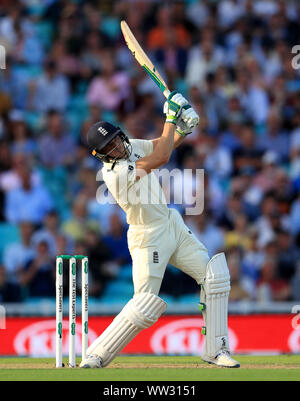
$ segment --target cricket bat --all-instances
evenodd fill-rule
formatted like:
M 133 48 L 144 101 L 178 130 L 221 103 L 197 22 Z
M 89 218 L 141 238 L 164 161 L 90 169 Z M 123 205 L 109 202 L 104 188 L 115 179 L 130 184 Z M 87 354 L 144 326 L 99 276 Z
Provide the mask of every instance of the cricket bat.
M 167 86 L 167 85 L 157 70 L 143 50 L 130 29 L 127 23 L 123 20 L 121 23 L 121 28 L 124 38 L 129 49 L 132 53 L 134 57 L 160 89 L 166 98 L 168 98 L 170 91 Z

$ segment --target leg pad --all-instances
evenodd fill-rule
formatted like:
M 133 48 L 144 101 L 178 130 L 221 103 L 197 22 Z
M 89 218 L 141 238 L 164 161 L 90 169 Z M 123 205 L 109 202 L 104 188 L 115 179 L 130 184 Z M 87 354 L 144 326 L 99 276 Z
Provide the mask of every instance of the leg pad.
M 141 330 L 149 327 L 154 324 L 166 309 L 166 303 L 159 297 L 151 293 L 141 293 L 136 295 L 130 300 L 107 328 L 93 344 L 87 349 L 87 354 L 96 354 L 101 357 L 103 367 L 107 366 L 122 350 Z
M 205 322 L 206 328 L 206 332 L 204 356 L 210 358 L 215 358 L 216 356 L 222 349 L 229 350 L 228 337 L 228 300 L 230 289 L 230 277 L 224 253 L 222 253 L 214 256 L 207 265 L 207 272 L 205 280 L 201 290 L 200 301 L 206 305 L 206 307 L 202 312 Z

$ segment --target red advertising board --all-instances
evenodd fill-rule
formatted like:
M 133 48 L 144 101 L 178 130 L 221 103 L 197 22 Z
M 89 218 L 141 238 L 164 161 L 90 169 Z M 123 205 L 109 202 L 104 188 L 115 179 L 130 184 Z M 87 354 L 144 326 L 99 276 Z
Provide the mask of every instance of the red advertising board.
M 248 316 L 229 316 L 229 339 L 232 350 L 236 353 L 300 353 L 300 319 L 292 315 L 252 315 Z M 197 355 L 202 353 L 204 339 L 199 330 L 203 325 L 202 317 L 190 316 L 163 316 L 155 325 L 143 331 L 124 349 L 123 354 L 161 354 Z M 6 318 L 6 330 L 0 330 L 0 355 L 55 356 L 55 318 Z M 112 321 L 112 317 L 91 317 L 89 321 L 89 342 L 93 341 Z M 66 319 L 63 329 L 63 348 L 66 355 L 68 351 L 68 323 Z M 76 346 L 79 355 L 81 350 L 81 329 L 80 320 L 78 320 Z

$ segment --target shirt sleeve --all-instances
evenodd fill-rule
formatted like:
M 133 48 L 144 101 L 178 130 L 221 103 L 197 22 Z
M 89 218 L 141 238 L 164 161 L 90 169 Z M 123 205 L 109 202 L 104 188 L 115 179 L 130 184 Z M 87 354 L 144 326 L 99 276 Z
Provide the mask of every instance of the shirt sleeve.
M 151 155 L 149 154 L 153 153 L 153 144 L 151 140 L 135 140 L 135 142 L 142 150 L 145 155 L 146 156 Z
M 136 182 L 136 167 L 135 162 L 126 161 L 122 161 L 115 166 L 114 169 L 103 169 L 103 178 L 107 187 L 112 195 L 117 201 L 119 203 L 128 203 L 128 191 Z

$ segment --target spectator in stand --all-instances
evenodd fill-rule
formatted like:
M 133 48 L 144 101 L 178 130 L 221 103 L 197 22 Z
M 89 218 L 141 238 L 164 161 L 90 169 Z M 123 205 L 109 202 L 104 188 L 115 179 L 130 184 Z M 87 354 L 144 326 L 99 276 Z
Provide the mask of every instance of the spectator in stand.
M 1 265 L 0 266 L 0 304 L 2 304 L 10 302 L 20 302 L 21 300 L 21 294 L 20 287 L 18 284 L 7 281 L 5 268 Z
M 64 123 L 61 116 L 57 111 L 52 110 L 47 113 L 47 131 L 45 135 L 43 135 L 40 141 L 40 157 L 43 164 L 48 167 L 69 166 L 74 163 L 75 144 L 73 139 L 70 134 L 66 132 L 65 128 Z
M 131 263 L 131 260 L 128 248 L 126 245 L 127 237 L 127 232 L 126 228 L 123 224 L 118 214 L 114 214 L 110 216 L 109 228 L 110 226 L 109 231 L 107 235 L 102 239 L 110 251 L 111 256 L 111 260 L 115 262 L 116 264 L 120 266 Z
M 242 274 L 245 280 L 247 280 L 248 284 L 251 288 L 250 293 L 252 294 L 252 298 L 254 298 L 255 290 L 256 283 L 259 277 L 261 268 L 263 264 L 265 257 L 263 250 L 259 248 L 258 239 L 258 233 L 256 228 L 252 226 L 249 230 L 249 248 L 244 252 L 241 263 Z
M 99 235 L 99 233 L 93 230 L 88 230 L 86 234 L 85 241 L 85 245 L 87 254 L 89 258 L 89 291 L 90 295 L 99 296 L 103 291 L 108 280 L 112 278 L 112 276 L 108 268 L 107 269 L 107 264 L 110 260 L 112 256 L 111 252 L 107 245 Z
M 72 212 L 70 219 L 64 222 L 62 226 L 62 230 L 65 235 L 76 241 L 84 240 L 86 233 L 89 229 L 93 229 L 99 232 L 99 224 L 94 220 L 88 218 L 87 211 L 87 201 L 85 197 L 81 196 L 82 197 L 76 199 L 73 205 Z
M 3 173 L 9 170 L 11 166 L 11 154 L 9 144 L 4 140 L 0 140 L 0 180 L 3 174 Z M 1 187 L 1 183 L 0 185 Z
M 233 25 L 243 16 L 245 12 L 245 8 L 243 3 L 238 0 L 226 0 L 221 2 L 220 6 L 218 8 L 218 23 L 219 21 L 221 27 L 226 29 Z
M 102 67 L 102 53 L 108 38 L 104 38 L 102 34 L 101 34 L 96 30 L 89 32 L 85 40 L 86 43 L 82 54 L 81 59 L 85 66 L 89 68 L 91 72 L 99 72 Z
M 202 39 L 197 46 L 190 48 L 189 55 L 186 73 L 186 81 L 190 87 L 196 86 L 200 90 L 204 85 L 207 74 L 211 73 L 215 73 L 220 66 L 224 63 L 224 55 L 222 49 L 214 45 L 214 36 L 212 35 L 210 30 L 204 31 L 203 29 L 202 34 Z
M 31 158 L 35 156 L 37 149 L 37 145 L 35 140 L 31 138 L 31 133 L 28 126 L 25 122 L 23 112 L 19 110 L 14 110 L 10 113 L 9 117 L 11 124 L 11 132 L 10 132 L 12 140 L 12 144 L 11 149 L 13 154 L 19 153 L 27 155 Z
M 28 78 L 24 72 L 20 71 L 14 69 L 14 64 L 12 59 L 7 55 L 6 62 L 6 69 L 1 70 L 0 79 L 0 87 L 1 101 L 2 103 L 0 107 L 1 112 L 6 108 L 7 113 L 11 107 L 20 109 L 24 109 L 26 105 L 27 97 Z
M 279 211 L 278 203 L 275 197 L 273 192 L 269 192 L 265 194 L 265 195 L 261 203 L 261 214 L 258 219 L 256 219 L 255 223 L 255 227 L 257 228 L 259 235 L 259 242 L 264 241 L 264 239 L 274 236 L 274 233 L 271 222 L 273 216 L 277 218 Z
M 234 222 L 234 226 L 232 231 L 228 231 L 226 235 L 225 236 L 225 246 L 227 249 L 233 247 L 240 247 L 244 251 L 248 250 L 250 246 L 250 242 L 248 230 L 247 231 L 248 223 L 247 216 L 241 213 L 236 216 L 235 217 Z
M 290 142 L 289 137 L 282 129 L 282 117 L 274 110 L 269 113 L 268 119 L 267 130 L 262 136 L 258 142 L 260 148 L 264 150 L 264 151 L 273 152 L 280 160 L 284 162 L 288 159 Z
M 24 222 L 19 225 L 20 233 L 20 241 L 15 243 L 11 243 L 4 248 L 3 257 L 3 263 L 5 270 L 6 281 L 15 285 L 19 285 L 19 273 L 25 266 L 34 256 L 35 252 L 31 242 L 33 232 L 33 228 L 32 223 Z
M 207 143 L 208 147 L 204 163 L 205 170 L 218 179 L 225 179 L 229 177 L 232 171 L 232 161 L 230 152 L 223 146 L 219 142 L 216 136 L 210 135 L 212 136 L 208 136 L 208 140 Z
M 170 32 L 174 38 L 174 43 L 177 48 L 188 48 L 191 42 L 191 39 L 189 33 L 181 23 L 176 21 L 174 25 L 173 21 L 173 17 L 171 7 L 165 6 L 167 7 L 159 7 L 157 14 L 157 21 L 155 26 L 148 32 L 147 39 L 147 45 L 150 50 L 155 50 L 167 47 L 168 40 Z
M 112 57 L 111 53 L 107 52 L 102 55 L 102 64 L 101 73 L 93 79 L 88 89 L 87 100 L 90 105 L 96 105 L 106 110 L 116 111 L 120 106 L 122 101 L 126 99 L 128 95 L 129 85 L 128 76 L 124 72 L 116 70 L 114 61 Z
M 270 191 L 274 189 L 275 180 L 278 169 L 278 157 L 276 153 L 272 151 L 268 151 L 263 155 L 262 162 L 262 167 L 260 171 L 254 179 L 254 184 L 258 187 L 265 193 Z
M 46 60 L 44 74 L 37 79 L 30 82 L 28 88 L 28 97 L 27 106 L 30 110 L 34 110 L 43 113 L 53 110 L 60 112 L 64 112 L 67 106 L 69 99 L 69 83 L 65 76 L 58 72 L 56 63 L 52 60 Z
M 267 258 L 262 266 L 260 278 L 257 285 L 257 300 L 260 302 L 283 301 L 289 301 L 291 294 L 291 289 L 287 281 L 278 277 L 277 265 L 276 261 L 272 258 Z
M 293 120 L 294 128 L 290 136 L 290 156 L 292 164 L 292 175 L 295 179 L 296 178 L 300 176 L 300 112 L 300 108 L 298 108 L 296 115 L 295 115 Z
M 266 123 L 269 112 L 269 100 L 266 91 L 262 86 L 257 83 L 252 81 L 249 77 L 248 72 L 244 69 L 240 69 L 237 74 L 237 81 L 239 93 L 239 97 L 246 116 L 257 124 L 261 124 Z
M 290 211 L 290 206 L 294 198 L 294 192 L 291 180 L 284 168 L 279 168 L 276 173 L 274 183 L 274 190 L 273 190 L 275 198 L 277 199 L 279 211 L 281 215 L 282 219 L 282 224 L 286 227 L 287 220 L 287 216 Z
M 250 296 L 247 290 L 246 291 L 246 286 L 242 279 L 242 275 L 240 270 L 241 262 L 241 252 L 236 249 L 232 248 L 227 254 L 227 259 L 228 267 L 230 272 L 231 284 L 231 289 L 229 299 L 230 302 L 235 302 L 245 300 L 249 300 Z
M 58 249 L 58 243 L 62 234 L 61 229 L 60 220 L 58 215 L 56 211 L 52 211 L 46 215 L 43 223 L 43 227 L 34 233 L 32 237 L 32 243 L 35 248 L 42 241 L 47 243 L 50 255 L 54 258 L 55 256 L 59 254 Z M 74 246 L 73 242 L 70 238 L 66 238 L 67 241 L 66 246 L 66 250 L 63 254 L 71 254 Z
M 242 196 L 241 192 L 234 191 L 236 192 L 233 192 L 228 196 L 226 205 L 220 216 L 218 220 L 218 224 L 224 231 L 233 230 L 236 217 L 242 213 L 243 213 L 244 208 L 243 207 Z
M 1 174 L 0 175 L 0 188 L 6 193 L 12 190 L 19 189 L 22 187 L 22 176 L 24 169 L 29 171 L 30 167 L 31 161 L 29 157 L 22 153 L 17 153 L 10 156 L 11 165 L 10 163 L 10 168 Z M 33 186 L 41 185 L 41 179 L 38 171 L 34 169 L 31 172 L 31 182 Z
M 55 296 L 55 264 L 53 259 L 50 254 L 47 242 L 41 241 L 37 246 L 36 250 L 36 254 L 34 258 L 26 264 L 26 266 L 21 270 L 20 275 L 20 283 L 23 288 L 23 291 L 27 293 L 26 295 L 30 297 L 51 297 Z
M 28 221 L 36 225 L 42 224 L 45 216 L 51 209 L 52 211 L 53 204 L 52 200 L 47 190 L 42 184 L 38 185 L 33 185 L 31 179 L 31 171 L 24 166 L 24 170 L 20 172 L 21 186 L 20 188 L 13 189 L 8 192 L 6 196 L 5 213 L 7 221 L 13 224 L 17 224 L 24 221 Z
M 253 125 L 249 124 L 245 124 L 242 128 L 240 135 L 241 145 L 235 150 L 233 154 L 234 164 L 234 175 L 240 175 L 243 169 L 248 168 L 252 168 L 256 170 L 260 168 L 261 164 L 261 159 L 263 152 L 259 149 L 257 144 L 256 139 L 254 132 Z
M 208 129 L 212 132 L 217 133 L 224 122 L 227 114 L 227 102 L 221 87 L 218 86 L 217 77 L 215 73 L 209 73 L 206 77 L 206 83 L 205 88 L 203 92 L 203 96 L 206 115 L 208 116 L 208 123 L 209 121 Z
M 184 76 L 186 68 L 187 62 L 187 52 L 186 48 L 182 47 L 178 47 L 176 44 L 176 38 L 175 29 L 169 29 L 165 34 L 165 42 L 166 42 L 164 46 L 159 46 L 154 52 L 154 58 L 155 62 L 164 67 L 169 77 L 175 81 L 180 77 Z
M 38 34 L 34 26 L 29 23 L 27 20 L 26 23 L 27 27 L 23 26 L 23 27 L 15 25 L 15 34 L 16 34 L 13 53 L 12 54 L 15 60 L 20 63 L 26 63 L 30 65 L 37 65 L 41 64 L 44 58 L 44 49 Z
M 224 121 L 225 128 L 225 132 L 222 133 L 220 137 L 220 143 L 224 146 L 233 154 L 237 148 L 241 147 L 240 135 L 243 125 L 245 119 L 242 112 L 240 102 L 238 96 L 230 96 L 227 100 L 227 115 Z
M 223 54 L 220 50 L 215 48 L 213 43 L 211 39 L 201 42 L 199 48 L 193 48 L 190 50 L 186 72 L 186 81 L 190 87 L 194 86 L 200 89 L 204 86 L 206 76 L 211 73 L 215 73 L 222 63 Z
M 280 230 L 277 231 L 279 252 L 278 259 L 278 268 L 279 276 L 284 279 L 290 280 L 296 272 L 296 265 L 298 260 L 300 260 L 300 251 L 293 242 L 291 234 L 288 231 Z
M 89 73 L 89 72 L 84 69 L 76 51 L 76 45 L 72 44 L 71 46 L 65 39 L 59 39 L 55 41 L 51 50 L 50 56 L 56 66 L 57 73 L 65 78 L 68 85 L 68 91 L 71 92 L 75 89 L 81 77 Z M 61 111 L 66 108 L 67 104 L 67 95 L 66 97 L 66 103 L 63 107 L 58 109 Z

